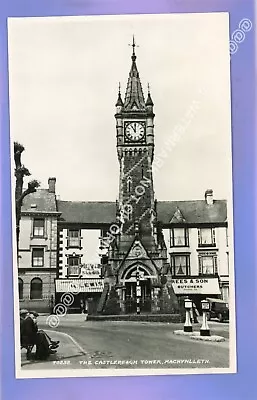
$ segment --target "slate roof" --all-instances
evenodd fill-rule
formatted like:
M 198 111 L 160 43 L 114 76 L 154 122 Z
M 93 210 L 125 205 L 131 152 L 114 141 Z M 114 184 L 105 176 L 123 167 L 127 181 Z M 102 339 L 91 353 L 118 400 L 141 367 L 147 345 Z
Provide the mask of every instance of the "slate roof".
M 129 75 L 125 96 L 124 105 L 124 111 L 133 110 L 134 105 L 135 106 L 137 110 L 145 111 L 146 107 L 144 96 L 141 83 L 139 76 L 139 74 L 136 63 L 136 56 L 133 49 L 132 59 L 132 63 Z
M 222 223 L 226 222 L 227 218 L 227 204 L 226 200 L 214 200 L 212 205 L 208 205 L 205 200 L 193 200 L 191 201 L 161 201 L 157 203 L 157 214 L 158 220 L 164 224 L 169 224 L 177 210 L 181 212 L 186 223 L 192 224 L 205 223 Z
M 54 193 L 50 193 L 48 189 L 37 189 L 37 191 L 28 195 L 23 199 L 23 203 L 21 211 L 24 213 L 24 212 L 28 213 L 29 212 L 33 213 L 42 212 L 55 212 L 57 211 L 55 194 Z M 32 206 L 37 206 L 35 207 Z
M 116 218 L 116 203 L 112 202 L 86 202 L 64 201 L 58 200 L 57 205 L 58 211 L 62 213 L 60 219 L 66 222 L 71 223 L 108 224 L 115 222 Z
M 157 204 L 157 211 L 158 221 L 165 225 L 171 223 L 181 223 L 182 221 L 174 219 L 174 214 L 178 216 L 179 210 L 186 222 L 185 223 L 193 224 L 204 223 L 225 223 L 227 219 L 227 204 L 226 200 L 214 200 L 213 205 L 208 205 L 205 200 L 193 200 L 191 201 L 159 201 Z M 57 208 L 60 213 L 61 211 L 61 220 L 62 220 L 68 223 L 110 224 L 116 221 L 116 202 L 83 202 L 65 201 L 57 200 Z

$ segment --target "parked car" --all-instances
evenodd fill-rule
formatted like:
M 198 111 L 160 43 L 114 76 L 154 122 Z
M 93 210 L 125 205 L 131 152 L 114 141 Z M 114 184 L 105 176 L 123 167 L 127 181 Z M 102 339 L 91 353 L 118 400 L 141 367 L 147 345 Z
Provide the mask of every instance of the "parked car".
M 220 321 L 218 322 L 222 322 L 225 320 L 229 320 L 229 304 L 223 300 L 220 299 L 210 298 L 205 299 L 210 303 L 210 310 L 207 314 L 207 319 L 210 320 L 213 318 L 216 318 Z

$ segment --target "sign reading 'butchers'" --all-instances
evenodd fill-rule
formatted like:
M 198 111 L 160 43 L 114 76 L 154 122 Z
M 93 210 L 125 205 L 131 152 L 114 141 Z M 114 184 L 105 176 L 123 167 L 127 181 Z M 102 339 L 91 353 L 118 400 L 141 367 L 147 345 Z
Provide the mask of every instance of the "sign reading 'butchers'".
M 220 292 L 219 283 L 217 278 L 192 278 L 188 279 L 174 279 L 172 280 L 172 284 L 175 294 L 180 294 L 184 295 L 189 294 L 204 294 L 211 295 L 220 294 Z

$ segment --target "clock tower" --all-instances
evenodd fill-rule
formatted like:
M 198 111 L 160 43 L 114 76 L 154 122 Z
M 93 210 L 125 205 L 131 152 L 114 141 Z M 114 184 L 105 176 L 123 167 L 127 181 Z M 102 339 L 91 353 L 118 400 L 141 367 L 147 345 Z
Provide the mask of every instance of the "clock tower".
M 118 294 L 121 311 L 127 313 L 138 311 L 141 306 L 141 311 L 156 312 L 156 299 L 164 290 L 163 282 L 168 280 L 163 276 L 168 272 L 167 251 L 162 232 L 157 222 L 156 203 L 154 196 L 152 165 L 154 154 L 154 120 L 153 103 L 148 85 L 148 93 L 145 99 L 136 63 L 135 42 L 133 36 L 132 51 L 132 62 L 124 98 L 123 99 L 119 88 L 115 117 L 116 121 L 117 153 L 120 167 L 119 186 L 119 197 L 117 201 L 116 217 L 119 228 L 110 244 L 105 272 L 106 292 L 110 287 L 114 287 Z
M 119 206 L 121 215 L 122 227 L 122 234 L 127 235 L 125 233 L 134 234 L 135 222 L 139 223 L 141 234 L 149 236 L 153 235 L 153 221 L 155 213 L 154 193 L 152 171 L 152 164 L 154 153 L 154 121 L 153 104 L 148 86 L 148 96 L 145 102 L 145 100 L 139 75 L 136 63 L 135 46 L 134 36 L 133 39 L 132 65 L 130 71 L 124 101 L 121 99 L 120 87 L 116 107 L 116 112 L 115 116 L 116 120 L 117 150 L 120 167 L 119 198 Z

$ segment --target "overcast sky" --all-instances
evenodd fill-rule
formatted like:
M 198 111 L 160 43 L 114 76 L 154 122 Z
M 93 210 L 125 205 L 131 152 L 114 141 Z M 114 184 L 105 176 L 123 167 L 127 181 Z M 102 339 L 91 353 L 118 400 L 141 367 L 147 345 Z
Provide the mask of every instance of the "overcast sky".
M 57 192 L 63 200 L 105 200 L 114 201 L 118 196 L 118 183 L 119 169 L 116 151 L 115 107 L 119 80 L 124 94 L 131 64 L 131 44 L 133 33 L 139 46 L 136 50 L 138 69 L 145 94 L 150 83 L 155 115 L 155 154 L 160 153 L 165 147 L 164 143 L 174 127 L 183 120 L 193 101 L 199 101 L 199 109 L 174 149 L 168 155 L 154 179 L 156 198 L 160 200 L 175 200 L 202 199 L 207 188 L 213 188 L 215 198 L 230 198 L 231 180 L 230 74 L 228 14 L 221 13 L 189 14 L 134 16 L 31 18 L 9 20 L 9 58 L 11 133 L 12 139 L 20 142 L 26 147 L 22 161 L 30 170 L 33 178 L 40 180 L 42 187 L 47 187 L 48 176 L 57 177 Z

